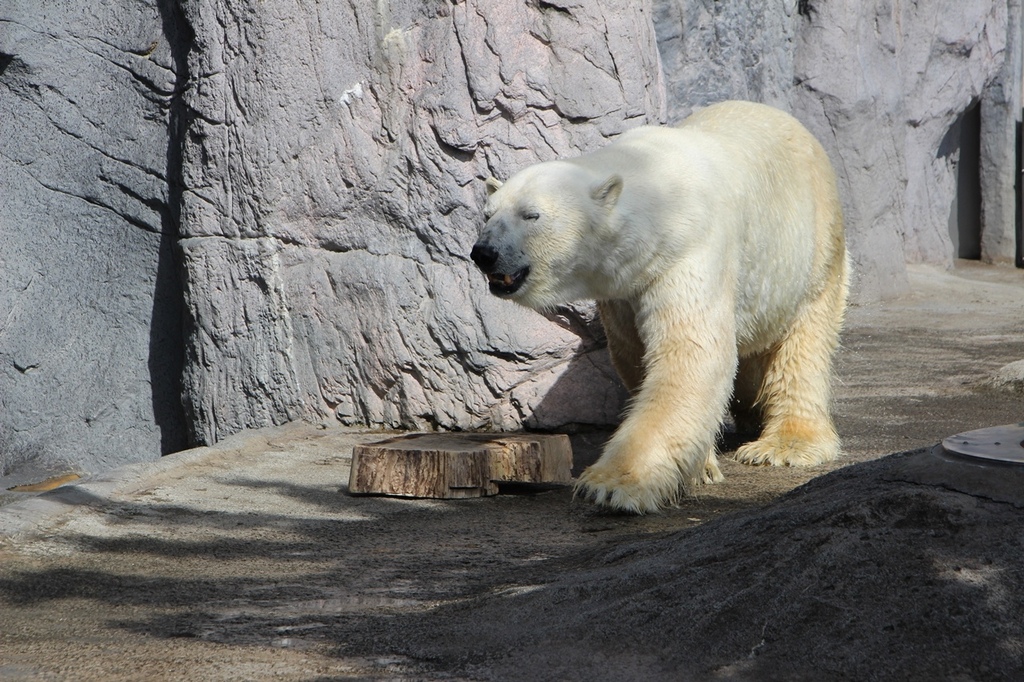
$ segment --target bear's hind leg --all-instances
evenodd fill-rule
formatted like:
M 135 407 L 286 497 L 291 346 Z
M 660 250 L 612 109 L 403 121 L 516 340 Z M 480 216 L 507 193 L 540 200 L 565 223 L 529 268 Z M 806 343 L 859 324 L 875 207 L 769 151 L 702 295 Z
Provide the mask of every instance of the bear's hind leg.
M 769 465 L 810 466 L 833 460 L 839 455 L 839 440 L 830 415 L 831 359 L 836 348 L 845 305 L 845 277 L 841 274 L 816 299 L 806 306 L 781 342 L 758 358 L 763 370 L 763 378 L 757 401 L 765 423 L 759 439 L 738 448 L 735 457 L 741 462 L 753 465 Z

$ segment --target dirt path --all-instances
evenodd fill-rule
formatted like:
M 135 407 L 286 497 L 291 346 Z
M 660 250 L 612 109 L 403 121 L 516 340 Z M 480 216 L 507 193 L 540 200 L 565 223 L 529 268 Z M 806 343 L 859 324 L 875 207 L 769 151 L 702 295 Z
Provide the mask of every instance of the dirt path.
M 566 490 L 454 502 L 406 501 L 341 495 L 351 444 L 380 437 L 296 425 L 239 435 L 214 448 L 191 451 L 0 508 L 0 679 L 78 680 L 583 679 L 1024 679 L 1024 474 L 1011 470 L 996 472 L 1005 487 L 1021 475 L 1021 502 L 986 499 L 986 471 L 947 470 L 950 479 L 973 481 L 969 494 L 915 481 L 915 467 L 942 467 L 924 450 L 956 431 L 1024 420 L 1024 397 L 980 386 L 1000 366 L 1024 358 L 1024 272 L 973 265 L 951 274 L 924 268 L 912 271 L 913 297 L 852 311 L 839 360 L 836 413 L 848 455 L 835 466 L 810 469 L 753 469 L 724 460 L 726 480 L 663 514 L 637 518 L 604 514 L 572 502 Z M 574 435 L 577 467 L 594 459 L 607 433 Z

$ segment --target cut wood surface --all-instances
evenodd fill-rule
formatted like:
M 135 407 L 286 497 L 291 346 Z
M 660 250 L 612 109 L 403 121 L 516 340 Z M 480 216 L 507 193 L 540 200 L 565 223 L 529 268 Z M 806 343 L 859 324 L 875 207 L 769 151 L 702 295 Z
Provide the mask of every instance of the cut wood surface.
M 353 447 L 349 492 L 353 494 L 371 494 L 426 498 L 467 498 L 494 495 L 499 491 L 498 483 L 526 483 L 569 484 L 571 480 L 572 452 L 568 437 L 564 435 L 451 433 L 429 433 L 404 435 Z

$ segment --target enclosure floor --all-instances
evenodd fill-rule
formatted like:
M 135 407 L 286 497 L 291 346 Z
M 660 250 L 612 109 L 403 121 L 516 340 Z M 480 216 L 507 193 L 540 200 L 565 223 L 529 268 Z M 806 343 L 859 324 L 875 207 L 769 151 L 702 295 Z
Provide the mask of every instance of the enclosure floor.
M 924 457 L 947 435 L 1024 420 L 1023 395 L 986 387 L 996 369 L 1024 357 L 1024 271 L 965 263 L 953 271 L 912 267 L 910 296 L 851 309 L 836 367 L 835 414 L 846 453 L 834 464 L 807 469 L 747 467 L 728 459 L 738 440 L 729 434 L 722 440 L 724 480 L 662 513 L 639 517 L 607 515 L 574 500 L 568 488 L 468 500 L 428 501 L 346 495 L 351 446 L 383 437 L 298 424 L 240 434 L 213 447 L 191 450 L 40 493 L 3 492 L 0 527 L 0 679 L 52 680 L 605 679 L 1024 679 L 1024 526 L 1020 499 L 987 494 L 984 478 L 961 491 Z M 575 474 L 597 457 L 608 432 L 574 433 Z

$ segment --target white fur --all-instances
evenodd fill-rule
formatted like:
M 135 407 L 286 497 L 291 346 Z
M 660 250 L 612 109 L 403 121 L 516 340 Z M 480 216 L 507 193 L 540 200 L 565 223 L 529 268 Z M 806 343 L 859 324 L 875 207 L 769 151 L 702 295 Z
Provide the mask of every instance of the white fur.
M 713 447 L 731 396 L 737 411 L 763 419 L 761 438 L 740 448 L 736 458 L 751 464 L 813 464 L 836 457 L 839 444 L 828 413 L 830 364 L 844 313 L 847 289 L 847 259 L 834 173 L 821 146 L 795 119 L 775 109 L 751 103 L 727 102 L 704 109 L 674 128 L 645 126 L 628 132 L 603 149 L 577 159 L 544 163 L 525 169 L 501 186 L 494 184 L 485 210 L 488 219 L 480 240 L 500 253 L 497 268 L 512 271 L 529 266 L 529 275 L 510 299 L 539 310 L 581 299 L 598 300 L 615 365 L 634 397 L 627 415 L 597 463 L 582 473 L 576 491 L 601 505 L 641 513 L 672 503 L 685 488 L 720 479 Z

